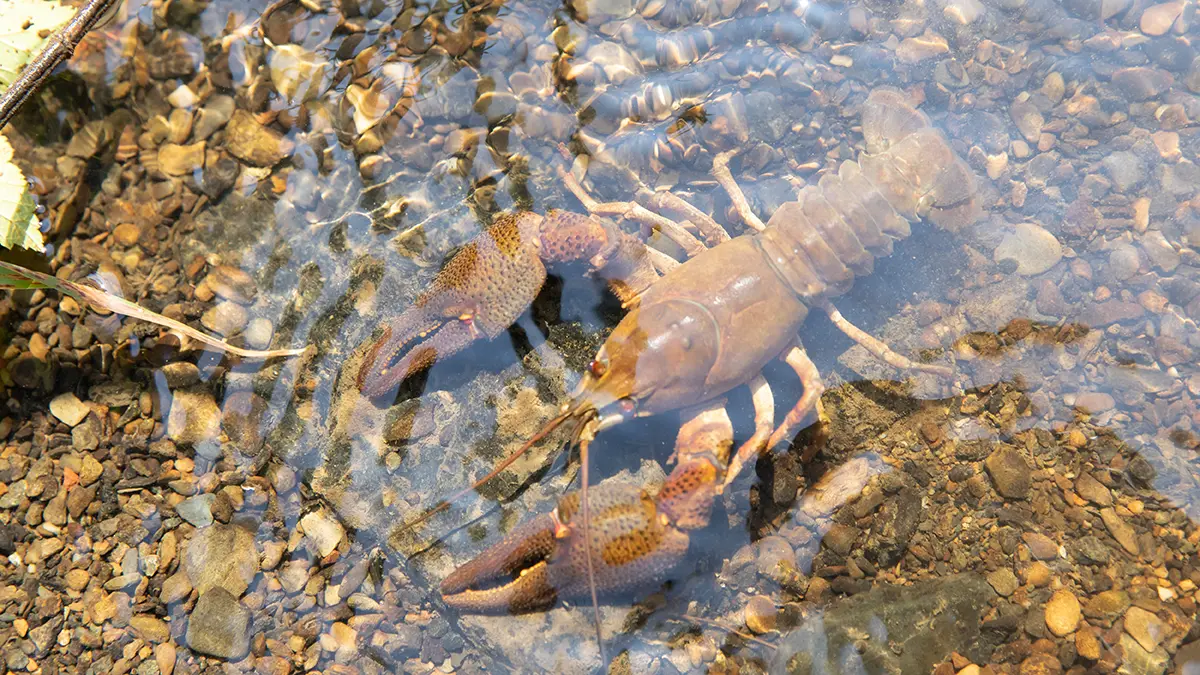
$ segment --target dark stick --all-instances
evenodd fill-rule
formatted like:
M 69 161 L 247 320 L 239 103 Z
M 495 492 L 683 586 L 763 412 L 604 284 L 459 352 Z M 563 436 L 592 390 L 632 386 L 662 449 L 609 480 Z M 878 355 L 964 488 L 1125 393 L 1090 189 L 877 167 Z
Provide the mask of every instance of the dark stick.
M 70 58 L 85 35 L 118 0 L 88 0 L 69 22 L 53 35 L 37 57 L 25 67 L 16 81 L 0 97 L 0 131 L 4 128 L 19 108 L 37 89 L 59 64 Z

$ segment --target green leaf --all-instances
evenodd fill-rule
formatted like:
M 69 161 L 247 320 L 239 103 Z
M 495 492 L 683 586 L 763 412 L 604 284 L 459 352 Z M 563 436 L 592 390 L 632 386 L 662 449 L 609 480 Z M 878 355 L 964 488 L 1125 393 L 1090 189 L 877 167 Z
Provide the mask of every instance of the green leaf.
M 13 162 L 13 149 L 4 135 L 0 133 L 0 246 L 7 248 L 21 247 L 41 251 L 45 249 L 36 214 L 36 204 L 29 190 L 28 183 L 20 169 Z
M 50 35 L 68 22 L 76 13 L 72 8 L 63 6 L 54 0 L 4 0 L 0 5 L 0 91 L 7 89 L 17 77 L 20 71 L 42 48 Z

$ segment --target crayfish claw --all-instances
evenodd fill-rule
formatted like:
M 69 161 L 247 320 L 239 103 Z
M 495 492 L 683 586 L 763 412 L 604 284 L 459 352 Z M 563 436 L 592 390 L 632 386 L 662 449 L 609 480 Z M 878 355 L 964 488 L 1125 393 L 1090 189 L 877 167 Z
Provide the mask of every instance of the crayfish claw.
M 649 494 L 630 484 L 616 483 L 590 488 L 591 520 L 590 532 L 583 529 L 579 493 L 565 495 L 555 510 L 520 525 L 503 540 L 453 572 L 440 586 L 446 604 L 465 611 L 522 613 L 546 610 L 560 599 L 584 599 L 589 593 L 585 537 L 590 537 L 596 588 L 599 593 L 611 593 L 657 583 L 684 558 L 690 537 L 674 525 Z
M 460 250 L 437 275 L 428 290 L 420 295 L 412 306 L 393 321 L 370 347 L 357 379 L 360 391 L 372 398 L 395 391 L 405 379 L 432 366 L 435 361 L 458 352 L 479 338 L 494 338 L 508 328 L 533 301 L 545 281 L 546 269 L 539 256 L 538 232 L 542 218 L 533 214 L 505 214 Z

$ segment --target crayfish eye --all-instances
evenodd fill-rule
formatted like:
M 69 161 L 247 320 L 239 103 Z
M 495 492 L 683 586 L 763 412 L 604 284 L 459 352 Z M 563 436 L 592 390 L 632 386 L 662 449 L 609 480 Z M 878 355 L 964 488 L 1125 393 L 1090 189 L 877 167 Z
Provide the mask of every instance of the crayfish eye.
M 634 400 L 627 397 L 619 400 L 617 403 L 623 415 L 630 415 L 636 410 L 636 404 Z
M 608 368 L 606 360 L 596 359 L 590 362 L 587 368 L 589 373 L 595 378 L 603 377 Z

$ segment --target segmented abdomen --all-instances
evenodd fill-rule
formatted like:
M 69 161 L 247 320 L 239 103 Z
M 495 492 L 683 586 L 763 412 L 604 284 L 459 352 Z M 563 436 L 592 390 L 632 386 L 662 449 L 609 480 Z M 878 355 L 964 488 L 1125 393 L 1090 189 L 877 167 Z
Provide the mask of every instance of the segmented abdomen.
M 819 298 L 846 292 L 856 275 L 869 274 L 875 258 L 891 254 L 892 242 L 910 235 L 910 224 L 923 218 L 951 232 L 974 221 L 979 215 L 974 176 L 941 133 L 932 127 L 928 117 L 908 104 L 899 91 L 878 88 L 868 98 L 863 109 L 863 129 L 867 150 L 857 161 L 844 161 L 839 169 L 800 191 L 797 200 L 779 207 L 756 240 L 777 273 L 802 298 Z

